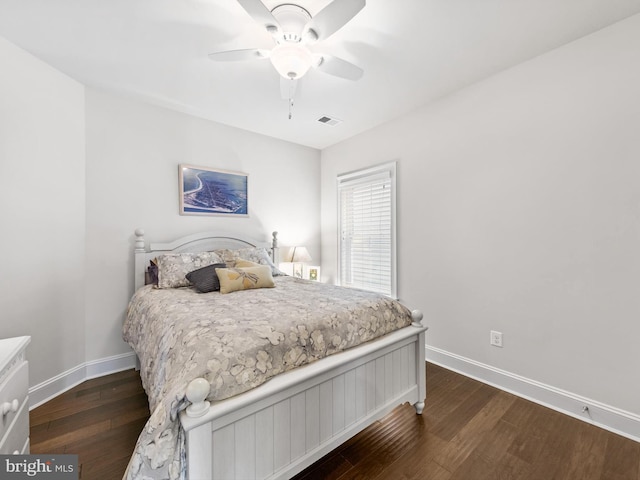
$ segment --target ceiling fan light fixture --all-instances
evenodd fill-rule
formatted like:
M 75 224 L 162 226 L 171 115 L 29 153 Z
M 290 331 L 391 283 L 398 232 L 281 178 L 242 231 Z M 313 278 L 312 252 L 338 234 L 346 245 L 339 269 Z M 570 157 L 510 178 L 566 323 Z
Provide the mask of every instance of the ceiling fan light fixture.
M 298 79 L 305 75 L 313 63 L 313 58 L 311 52 L 305 47 L 299 44 L 290 44 L 284 43 L 276 46 L 271 52 L 270 59 L 274 67 L 282 77 L 289 79 Z

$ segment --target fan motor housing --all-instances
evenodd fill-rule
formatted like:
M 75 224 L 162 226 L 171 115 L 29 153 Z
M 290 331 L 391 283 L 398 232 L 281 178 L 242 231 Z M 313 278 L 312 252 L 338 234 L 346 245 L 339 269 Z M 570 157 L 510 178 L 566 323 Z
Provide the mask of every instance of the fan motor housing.
M 282 28 L 282 34 L 285 41 L 295 43 L 300 42 L 302 33 L 304 27 L 312 17 L 308 11 L 302 7 L 294 4 L 283 4 L 277 6 L 271 10 L 272 15 L 274 16 Z

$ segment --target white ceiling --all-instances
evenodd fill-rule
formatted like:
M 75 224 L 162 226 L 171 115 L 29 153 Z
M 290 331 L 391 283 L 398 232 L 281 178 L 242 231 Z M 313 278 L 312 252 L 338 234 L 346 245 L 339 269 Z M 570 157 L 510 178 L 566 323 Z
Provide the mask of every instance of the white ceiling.
M 344 28 L 312 49 L 337 56 L 363 67 L 365 75 L 355 83 L 312 70 L 300 80 L 292 120 L 288 120 L 288 103 L 280 97 L 279 77 L 268 60 L 226 63 L 210 61 L 206 54 L 223 50 L 257 47 L 271 49 L 274 41 L 235 0 L 0 0 L 0 35 L 86 85 L 120 93 L 233 126 L 316 148 L 326 147 L 382 123 L 472 83 L 640 12 L 640 0 L 367 0 L 367 5 Z M 329 0 L 298 0 L 314 16 Z M 323 115 L 340 118 L 344 122 L 332 127 L 316 121 Z M 270 8 L 285 2 L 262 0 Z

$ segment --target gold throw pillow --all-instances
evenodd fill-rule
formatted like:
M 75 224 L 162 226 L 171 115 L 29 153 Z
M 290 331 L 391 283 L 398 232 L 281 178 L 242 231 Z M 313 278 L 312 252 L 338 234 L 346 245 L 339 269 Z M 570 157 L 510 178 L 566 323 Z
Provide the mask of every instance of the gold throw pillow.
M 260 266 L 255 267 L 237 268 L 216 268 L 216 273 L 220 282 L 220 292 L 223 294 L 230 293 L 235 291 L 260 288 L 268 288 L 275 287 L 270 266 Z

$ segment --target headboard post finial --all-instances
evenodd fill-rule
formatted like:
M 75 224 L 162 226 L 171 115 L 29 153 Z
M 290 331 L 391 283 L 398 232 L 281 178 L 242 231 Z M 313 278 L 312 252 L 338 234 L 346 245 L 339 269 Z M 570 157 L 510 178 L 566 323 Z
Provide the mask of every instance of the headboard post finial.
M 145 247 L 144 230 L 140 228 L 139 228 L 135 230 L 136 239 L 135 242 L 135 251 L 138 252 L 145 252 Z
M 271 256 L 272 261 L 277 265 L 279 263 L 280 259 L 279 254 L 278 241 L 277 237 L 278 233 L 277 231 L 273 231 L 272 234 Z

